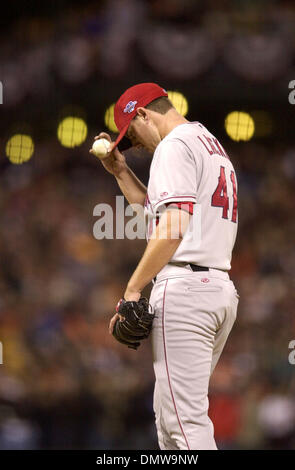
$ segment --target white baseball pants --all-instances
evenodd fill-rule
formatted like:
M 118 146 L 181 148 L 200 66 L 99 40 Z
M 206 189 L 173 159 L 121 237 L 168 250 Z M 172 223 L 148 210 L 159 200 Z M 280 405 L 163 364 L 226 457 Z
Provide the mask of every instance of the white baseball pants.
M 236 318 L 239 297 L 233 283 L 226 272 L 212 269 L 207 272 L 193 272 L 185 266 L 160 271 L 151 293 L 150 302 L 156 314 L 152 331 L 153 365 L 156 379 L 154 393 L 154 409 L 160 450 L 194 450 L 217 449 L 214 437 L 214 427 L 208 415 L 208 389 L 210 377 L 217 363 Z

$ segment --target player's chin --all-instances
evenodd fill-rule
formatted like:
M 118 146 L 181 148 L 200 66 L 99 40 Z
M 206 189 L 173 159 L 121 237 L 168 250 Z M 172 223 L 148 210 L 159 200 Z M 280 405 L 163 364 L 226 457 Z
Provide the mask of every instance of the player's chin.
M 139 154 L 139 156 L 142 152 L 146 152 L 150 154 L 153 154 L 154 150 L 155 149 L 150 146 L 142 144 L 137 144 L 132 147 L 133 151 Z
M 137 146 L 133 146 L 133 150 L 138 153 L 140 154 L 143 151 L 147 151 L 147 148 L 145 146 L 141 145 L 135 145 Z

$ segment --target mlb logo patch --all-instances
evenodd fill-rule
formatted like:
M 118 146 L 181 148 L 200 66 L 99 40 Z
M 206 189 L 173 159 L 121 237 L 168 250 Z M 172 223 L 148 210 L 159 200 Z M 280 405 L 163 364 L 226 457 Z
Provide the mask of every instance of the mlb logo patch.
M 137 103 L 137 101 L 129 101 L 124 110 L 124 113 L 130 113 L 134 111 L 135 107 L 135 106 Z

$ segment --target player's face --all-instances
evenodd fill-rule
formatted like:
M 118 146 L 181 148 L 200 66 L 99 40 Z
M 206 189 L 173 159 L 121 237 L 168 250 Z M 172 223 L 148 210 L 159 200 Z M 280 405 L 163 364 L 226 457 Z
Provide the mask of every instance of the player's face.
M 128 129 L 126 135 L 130 140 L 133 147 L 139 148 L 143 148 L 152 153 L 154 152 L 157 146 L 161 140 L 158 130 L 151 119 L 145 118 L 142 116 L 136 116 L 131 122 Z

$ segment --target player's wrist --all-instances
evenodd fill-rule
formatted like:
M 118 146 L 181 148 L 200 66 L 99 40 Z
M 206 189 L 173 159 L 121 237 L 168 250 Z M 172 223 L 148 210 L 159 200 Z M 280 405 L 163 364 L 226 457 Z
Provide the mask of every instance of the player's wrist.
M 130 169 L 126 163 L 125 163 L 114 175 L 118 181 L 120 181 L 124 180 L 124 177 L 129 174 L 130 170 Z
M 128 283 L 126 290 L 124 294 L 124 299 L 127 301 L 137 301 L 140 299 L 141 295 L 141 291 L 136 287 L 129 284 Z

